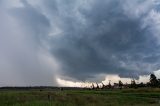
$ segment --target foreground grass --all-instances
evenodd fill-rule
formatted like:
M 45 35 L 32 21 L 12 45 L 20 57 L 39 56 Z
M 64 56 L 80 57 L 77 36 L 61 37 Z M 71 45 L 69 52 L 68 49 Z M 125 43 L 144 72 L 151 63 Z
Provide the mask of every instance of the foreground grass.
M 21 91 L 0 91 L 0 106 L 160 106 L 160 89 L 126 89 L 124 90 L 100 90 L 96 91 L 82 90 L 77 90 L 57 91 L 41 91 L 35 90 Z M 47 96 L 50 95 L 50 97 Z

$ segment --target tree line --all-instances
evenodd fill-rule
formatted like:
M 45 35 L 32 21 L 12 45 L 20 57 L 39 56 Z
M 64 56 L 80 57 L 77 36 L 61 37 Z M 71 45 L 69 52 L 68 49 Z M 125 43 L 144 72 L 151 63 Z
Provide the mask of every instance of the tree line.
M 109 80 L 108 86 L 107 84 L 106 86 L 102 81 L 102 86 L 100 87 L 98 83 L 96 83 L 96 87 L 92 82 L 91 89 L 107 89 L 120 88 L 118 89 L 127 88 L 140 88 L 144 87 L 142 88 L 146 87 L 159 88 L 160 88 L 160 79 L 156 79 L 158 78 L 154 75 L 156 74 L 151 74 L 150 77 L 149 82 L 145 83 L 141 82 L 142 83 L 135 83 L 137 82 L 133 79 L 132 79 L 130 84 L 126 84 L 128 83 L 124 84 L 120 79 L 118 83 L 114 83 L 112 86 Z

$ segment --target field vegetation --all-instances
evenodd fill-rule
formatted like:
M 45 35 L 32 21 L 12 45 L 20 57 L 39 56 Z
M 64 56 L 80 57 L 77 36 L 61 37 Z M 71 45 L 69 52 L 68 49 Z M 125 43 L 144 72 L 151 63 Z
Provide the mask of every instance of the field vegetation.
M 125 89 L 119 90 L 121 89 L 116 89 L 110 90 L 112 89 L 102 90 L 62 90 L 64 91 L 58 90 L 32 90 L 23 90 L 19 91 L 13 90 L 1 90 L 0 93 L 0 106 L 160 106 L 160 89 L 158 88 L 141 88 L 135 89 L 129 88 L 131 89 Z

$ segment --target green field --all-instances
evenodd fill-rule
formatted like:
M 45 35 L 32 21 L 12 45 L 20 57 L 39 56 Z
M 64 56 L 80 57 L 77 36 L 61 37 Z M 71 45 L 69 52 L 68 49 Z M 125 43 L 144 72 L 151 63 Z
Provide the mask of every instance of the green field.
M 41 91 L 37 90 L 25 90 L 27 91 L 6 90 L 0 91 L 0 106 L 160 106 L 160 89 L 154 89 L 148 88 L 150 89 L 132 89 L 112 90 L 99 90 L 95 91 L 91 90 L 66 90 L 62 91 L 56 90 L 58 91 L 46 90 Z

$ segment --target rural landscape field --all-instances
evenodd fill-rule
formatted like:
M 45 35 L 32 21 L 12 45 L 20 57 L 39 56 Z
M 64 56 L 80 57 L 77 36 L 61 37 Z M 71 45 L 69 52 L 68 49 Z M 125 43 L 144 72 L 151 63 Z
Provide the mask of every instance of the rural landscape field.
M 0 0 L 0 106 L 160 106 L 160 0 Z
M 120 89 L 114 90 L 66 90 L 61 91 L 59 90 L 41 90 L 43 91 L 31 89 L 29 90 L 22 90 L 18 91 L 12 90 L 1 90 L 0 93 L 0 106 L 160 106 L 160 89 L 158 88 L 141 88 L 137 89 L 126 89 L 118 90 Z

